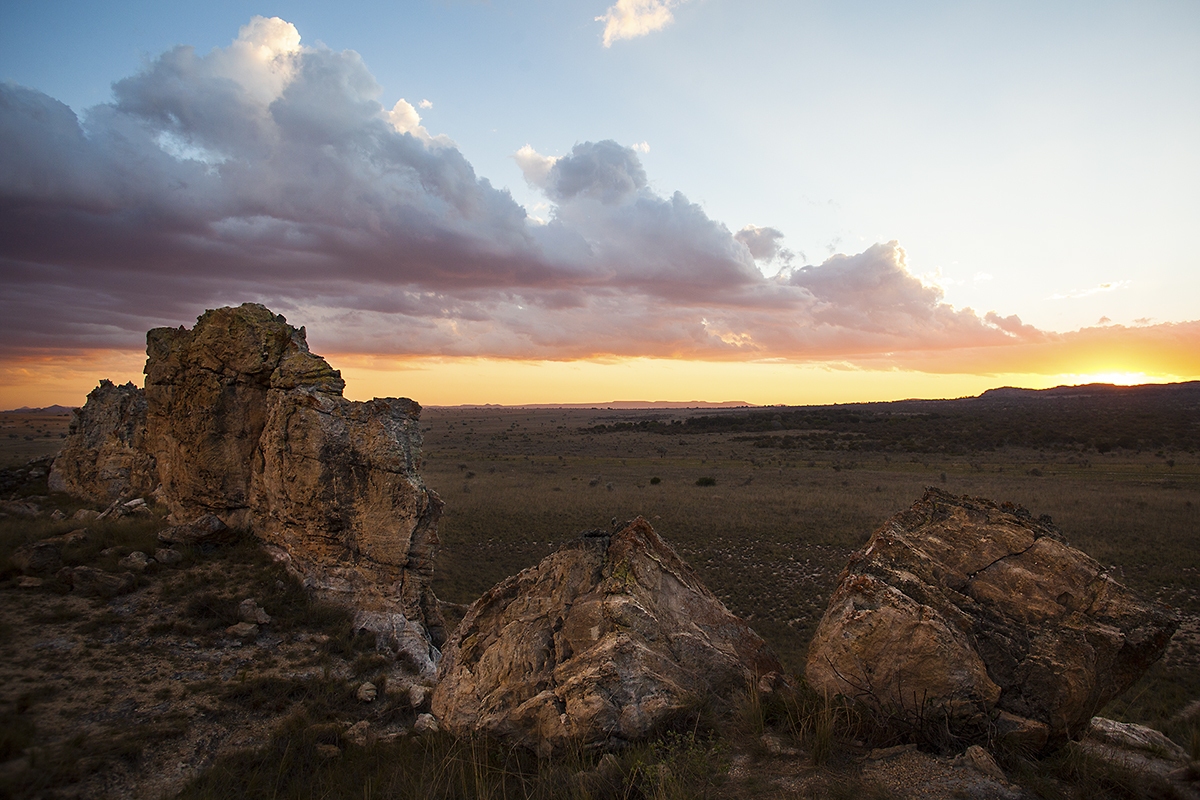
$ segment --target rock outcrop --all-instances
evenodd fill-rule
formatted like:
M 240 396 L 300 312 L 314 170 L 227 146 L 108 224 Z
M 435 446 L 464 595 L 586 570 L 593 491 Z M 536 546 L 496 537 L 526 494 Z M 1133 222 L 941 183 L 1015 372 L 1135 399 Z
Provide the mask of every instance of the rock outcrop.
M 430 587 L 441 502 L 418 475 L 420 446 L 419 405 L 409 399 L 385 398 L 363 403 L 343 399 L 341 375 L 308 349 L 304 332 L 259 304 L 207 311 L 192 330 L 163 328 L 150 331 L 147 338 L 148 447 L 156 458 L 164 499 L 174 521 L 185 525 L 210 514 L 232 528 L 248 527 L 300 573 L 309 589 L 355 607 L 359 625 L 375 632 L 419 674 L 432 678 L 445 632 L 440 612 Z
M 350 601 L 357 610 L 357 624 L 376 633 L 392 648 L 407 655 L 422 674 L 432 677 L 436 666 L 437 650 L 446 637 L 441 613 L 430 585 L 438 540 L 437 525 L 443 503 L 425 487 L 418 474 L 420 446 L 419 405 L 408 399 L 384 398 L 361 403 L 306 386 L 271 390 L 268 396 L 266 424 L 260 442 L 251 489 L 254 531 L 265 541 L 284 549 L 311 589 Z
M 305 333 L 260 304 L 206 311 L 192 328 L 158 328 L 147 333 L 146 390 L 102 381 L 72 424 L 72 434 L 54 466 L 54 487 L 101 503 L 158 488 L 154 496 L 167 506 L 173 526 L 159 534 L 164 542 L 197 545 L 220 543 L 240 529 L 250 529 L 297 572 L 312 591 L 354 607 L 360 627 L 374 631 L 417 674 L 432 680 L 446 631 L 430 585 L 442 501 L 420 479 L 420 405 L 408 399 L 385 398 L 363 403 L 344 399 L 341 375 L 308 349 Z
M 644 519 L 637 518 L 613 534 L 589 532 L 529 569 L 500 583 L 472 605 L 445 648 L 431 705 L 443 728 L 459 735 L 483 731 L 547 754 L 571 742 L 598 746 L 637 739 L 713 697 L 725 697 L 782 668 L 761 639 L 742 621 L 730 613 Z
M 883 525 L 851 559 L 810 644 L 806 679 L 816 690 L 855 699 L 915 739 L 938 730 L 972 742 L 1010 733 L 1033 750 L 1083 736 L 1095 712 L 1131 685 L 1161 654 L 1179 624 L 1168 608 L 1139 600 L 1086 554 L 1065 544 L 1047 517 L 1036 521 L 1023 508 L 929 490 L 921 500 Z
M 158 483 L 154 460 L 145 447 L 144 439 L 147 419 L 147 403 L 144 391 L 130 383 L 119 386 L 103 379 L 97 388 L 90 392 L 83 407 L 75 410 L 67 438 L 54 462 L 48 478 L 49 489 L 104 503 L 121 498 L 143 495 L 153 491 Z
M 248 304 L 206 311 L 192 328 L 156 328 L 147 333 L 146 391 L 147 411 L 147 449 L 155 457 L 165 499 L 174 522 L 183 524 L 205 514 L 214 514 L 231 527 L 247 527 L 250 521 L 250 486 L 254 468 L 262 465 L 258 452 L 268 413 L 268 392 L 300 388 L 340 397 L 344 384 L 338 372 L 308 350 L 303 327 L 297 330 L 262 305 Z

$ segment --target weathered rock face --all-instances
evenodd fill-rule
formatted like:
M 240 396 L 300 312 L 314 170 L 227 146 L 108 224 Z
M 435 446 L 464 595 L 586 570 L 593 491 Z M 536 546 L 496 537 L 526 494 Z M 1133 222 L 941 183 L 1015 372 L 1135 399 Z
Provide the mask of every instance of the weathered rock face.
M 163 497 L 180 532 L 209 514 L 231 527 L 249 527 L 297 570 L 312 590 L 354 606 L 361 625 L 381 635 L 384 642 L 406 657 L 412 670 L 432 679 L 445 628 L 430 586 L 441 501 L 425 487 L 417 471 L 420 451 L 419 405 L 410 400 L 390 398 L 361 403 L 342 398 L 343 380 L 322 358 L 309 352 L 303 327 L 299 331 L 259 304 L 207 311 L 192 330 L 163 328 L 149 331 L 147 353 L 148 449 L 156 456 Z
M 807 680 L 815 689 L 856 699 L 915 735 L 924 727 L 946 724 L 953 735 L 976 740 L 1011 730 L 1026 746 L 1052 746 L 1083 735 L 1097 709 L 1126 689 L 1160 656 L 1179 623 L 1166 607 L 1141 601 L 1110 577 L 1099 563 L 1063 542 L 1047 518 L 1035 521 L 1023 508 L 929 490 L 922 499 L 884 524 L 849 562 L 808 651 Z
M 176 523 L 185 523 L 205 514 L 214 514 L 232 527 L 245 527 L 249 524 L 251 475 L 268 412 L 267 392 L 302 387 L 340 397 L 345 382 L 322 358 L 309 353 L 303 329 L 297 330 L 262 305 L 246 304 L 204 312 L 193 329 L 154 328 L 147 335 L 146 391 L 147 409 L 147 448 L 155 457 L 165 500 Z
M 745 689 L 755 678 L 783 669 L 761 639 L 727 610 L 645 520 L 638 518 L 613 535 L 587 534 L 523 572 L 499 584 L 473 604 L 445 648 L 431 707 L 444 727 L 455 733 L 488 732 L 547 754 L 571 741 L 594 744 L 638 739 L 703 699 Z
M 417 473 L 421 440 L 418 423 L 420 407 L 412 400 L 389 398 L 359 403 L 306 387 L 285 390 L 273 388 L 268 394 L 266 423 L 256 457 L 251 492 L 254 527 L 261 539 L 285 549 L 312 589 L 351 601 L 358 610 L 358 624 L 379 634 L 399 652 L 407 653 L 422 673 L 432 677 L 438 655 L 429 645 L 441 645 L 445 638 L 444 624 L 430 585 L 438 540 L 436 530 L 443 503 L 425 487 Z
M 147 403 L 143 391 L 131 383 L 119 386 L 103 379 L 97 388 L 91 391 L 84 406 L 75 411 L 68 436 L 52 467 L 48 480 L 50 489 L 98 502 L 107 502 L 123 497 L 139 496 L 153 491 L 158 483 L 154 460 L 143 445 L 147 418 Z

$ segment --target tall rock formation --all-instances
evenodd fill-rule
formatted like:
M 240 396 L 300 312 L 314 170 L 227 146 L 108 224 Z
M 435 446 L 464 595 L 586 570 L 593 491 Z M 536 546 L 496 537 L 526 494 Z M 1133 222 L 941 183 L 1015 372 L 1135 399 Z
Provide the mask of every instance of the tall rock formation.
M 95 390 L 90 392 L 83 407 L 75 410 L 67 438 L 53 464 L 49 478 L 49 488 L 102 503 L 147 494 L 153 491 L 158 483 L 154 460 L 144 447 L 147 405 L 143 391 L 131 383 L 119 386 L 103 379 Z
M 420 447 L 419 405 L 411 400 L 390 398 L 363 403 L 343 399 L 341 375 L 308 349 L 303 328 L 297 330 L 260 304 L 206 311 L 193 329 L 156 328 L 148 333 L 146 376 L 147 429 L 146 448 L 155 457 L 164 501 L 178 524 L 212 513 L 231 527 L 247 527 L 286 558 L 313 591 L 355 607 L 360 625 L 374 631 L 419 674 L 432 678 L 445 629 L 430 586 L 441 500 L 423 484 L 418 472 Z
M 250 522 L 250 485 L 267 416 L 269 392 L 301 388 L 339 398 L 345 382 L 323 359 L 308 352 L 304 330 L 291 327 L 284 318 L 255 303 L 204 312 L 193 329 L 157 328 L 147 333 L 146 392 L 147 409 L 147 449 L 155 457 L 164 497 L 174 521 L 182 523 L 211 512 L 232 527 L 247 527 Z
M 762 640 L 742 621 L 730 613 L 643 518 L 639 517 L 611 535 L 596 532 L 587 534 L 519 574 L 500 583 L 473 604 L 445 647 L 432 703 L 442 726 L 457 734 L 486 732 L 548 754 L 572 742 L 603 745 L 643 738 L 660 725 L 708 700 L 748 688 L 760 677 L 783 670 Z
M 404 654 L 419 673 L 432 679 L 446 630 L 431 585 L 442 501 L 422 483 L 418 470 L 420 456 L 419 405 L 409 399 L 378 398 L 368 402 L 352 402 L 316 388 L 299 386 L 288 389 L 273 388 L 268 394 L 266 422 L 256 455 L 250 494 L 253 530 L 266 542 L 285 550 L 311 590 L 351 602 L 358 612 L 357 624 L 375 632 L 396 651 Z
M 917 504 L 887 521 L 849 561 L 809 648 L 807 679 L 813 689 L 858 700 L 904 733 L 919 738 L 940 730 L 962 739 L 982 741 L 999 734 L 1018 736 L 1025 746 L 1037 749 L 1083 736 L 1096 711 L 1135 682 L 1161 654 L 1179 624 L 1168 608 L 1141 600 L 1115 581 L 1098 562 L 1064 543 L 1047 517 L 1037 521 L 1021 507 L 929 489 Z

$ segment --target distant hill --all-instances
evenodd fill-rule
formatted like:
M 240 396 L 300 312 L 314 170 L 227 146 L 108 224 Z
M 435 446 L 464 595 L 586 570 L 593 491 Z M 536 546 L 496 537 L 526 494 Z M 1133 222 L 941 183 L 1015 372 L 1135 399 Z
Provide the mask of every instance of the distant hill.
M 731 401 L 715 402 L 694 400 L 690 401 L 647 401 L 627 400 L 590 403 L 556 403 L 511 405 L 493 404 L 467 404 L 456 406 L 440 406 L 444 408 L 505 408 L 550 409 L 558 408 L 571 409 L 612 409 L 625 410 L 648 409 L 681 409 L 758 408 L 759 406 L 743 401 Z
M 23 407 L 5 411 L 0 411 L 0 414 L 46 415 L 58 416 L 72 413 L 73 408 L 55 404 L 51 406 L 39 408 Z
M 1012 447 L 1063 449 L 1104 453 L 1117 448 L 1134 451 L 1200 450 L 1200 380 L 1186 383 L 1127 386 L 1096 384 L 1035 390 L 1007 387 L 989 390 L 979 396 L 949 400 L 907 400 L 887 402 L 723 410 L 672 421 L 650 419 L 593 426 L 591 432 L 610 433 L 631 430 L 668 434 L 734 432 L 764 448 L 962 454 Z

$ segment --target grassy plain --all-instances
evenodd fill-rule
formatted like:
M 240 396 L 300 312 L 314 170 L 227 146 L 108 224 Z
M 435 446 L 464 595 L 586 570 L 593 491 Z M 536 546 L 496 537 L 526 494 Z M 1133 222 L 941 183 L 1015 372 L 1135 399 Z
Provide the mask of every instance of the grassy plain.
M 67 434 L 72 415 L 68 413 L 58 414 L 28 414 L 4 411 L 0 416 L 0 469 L 22 465 L 32 459 L 54 454 L 60 449 Z
M 916 425 L 905 410 L 888 433 L 873 437 L 859 413 L 808 411 L 774 420 L 771 411 L 668 410 L 429 408 L 423 412 L 426 481 L 446 501 L 434 586 L 441 600 L 464 604 L 580 533 L 642 515 L 689 561 L 709 587 L 771 643 L 791 671 L 801 675 L 809 640 L 846 560 L 882 522 L 920 497 L 926 486 L 1022 504 L 1035 515 L 1050 514 L 1068 541 L 1096 557 L 1135 590 L 1179 608 L 1185 623 L 1162 661 L 1102 714 L 1157 727 L 1200 756 L 1200 725 L 1179 711 L 1200 701 L 1200 450 L 1193 441 L 1200 428 L 1189 416 L 1166 438 L 1154 418 L 1132 412 L 1098 423 L 1086 413 L 1048 425 L 1037 415 L 1020 422 L 926 414 Z M 137 786 L 145 797 L 182 790 L 181 797 L 589 797 L 885 797 L 909 778 L 884 774 L 902 761 L 871 761 L 855 722 L 807 691 L 764 708 L 751 693 L 732 716 L 702 717 L 696 728 L 617 753 L 608 784 L 598 753 L 577 753 L 564 760 L 541 761 L 491 742 L 393 735 L 415 718 L 406 693 L 389 689 L 386 666 L 337 611 L 309 602 L 298 584 L 246 540 L 211 552 L 190 551 L 176 568 L 154 567 L 138 577 L 136 592 L 112 600 L 78 598 L 50 579 L 39 589 L 21 589 L 15 569 L 0 568 L 0 672 L 0 796 L 85 796 L 104 787 Z M 1042 762 L 1004 761 L 1009 777 L 1043 798 L 1171 797 L 1137 770 L 1114 770 L 1073 746 Z M 152 551 L 161 517 L 92 526 L 91 539 L 63 558 L 112 572 L 129 550 Z M 11 465 L 54 448 L 69 419 L 37 416 L 0 438 L 0 461 Z M 16 518 L 0 520 L 0 565 L 22 543 L 68 531 L 78 522 Z M 225 631 L 246 595 L 254 596 L 276 620 L 253 642 L 232 642 Z M 46 492 L 44 476 L 17 493 L 72 514 L 79 503 Z M 345 746 L 345 729 L 357 720 L 368 720 L 373 737 L 362 747 Z M 358 682 L 370 678 L 382 697 L 367 709 L 353 695 Z M 766 742 L 773 736 L 787 752 L 771 755 Z M 1028 435 L 996 435 L 1018 422 Z
M 775 648 L 790 671 L 802 672 L 808 642 L 848 557 L 889 517 L 913 504 L 928 486 L 1023 505 L 1035 515 L 1050 514 L 1068 542 L 1094 556 L 1137 592 L 1177 607 L 1185 616 L 1185 628 L 1164 660 L 1109 713 L 1155 725 L 1185 739 L 1188 733 L 1171 717 L 1200 695 L 1200 453 L 1164 447 L 1142 452 L 1118 447 L 1102 452 L 1083 444 L 1038 449 L 1018 446 L 960 453 L 761 447 L 761 438 L 741 432 L 689 433 L 671 421 L 746 412 L 515 408 L 426 408 L 421 421 L 425 439 L 424 479 L 446 501 L 434 587 L 441 599 L 467 604 L 501 579 L 531 565 L 582 530 L 604 528 L 641 514 L 673 545 L 731 610 L 745 618 Z M 648 420 L 666 424 L 668 433 L 653 432 L 637 425 Z M 714 485 L 696 485 L 703 478 L 714 478 Z

